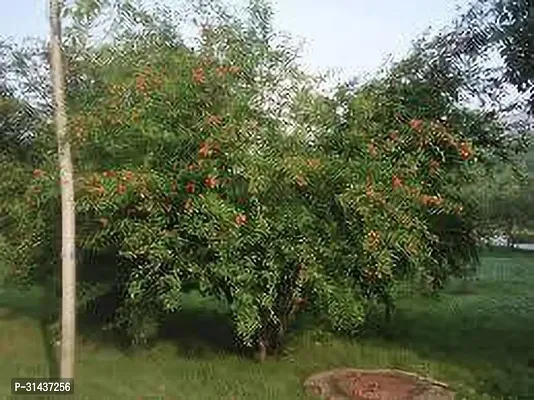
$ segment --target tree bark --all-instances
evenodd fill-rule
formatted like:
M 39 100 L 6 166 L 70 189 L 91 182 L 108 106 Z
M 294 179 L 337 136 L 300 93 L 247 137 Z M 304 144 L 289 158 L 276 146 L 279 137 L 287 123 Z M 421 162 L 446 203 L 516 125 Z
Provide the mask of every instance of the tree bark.
M 61 9 L 63 4 L 62 0 L 50 0 L 49 5 L 50 19 L 51 65 L 54 103 L 60 173 L 62 221 L 62 289 L 60 378 L 74 378 L 75 352 L 76 315 L 75 299 L 76 295 L 75 231 L 75 210 L 73 180 L 73 168 L 69 141 L 67 139 L 67 121 L 65 99 L 65 75 L 61 45 Z

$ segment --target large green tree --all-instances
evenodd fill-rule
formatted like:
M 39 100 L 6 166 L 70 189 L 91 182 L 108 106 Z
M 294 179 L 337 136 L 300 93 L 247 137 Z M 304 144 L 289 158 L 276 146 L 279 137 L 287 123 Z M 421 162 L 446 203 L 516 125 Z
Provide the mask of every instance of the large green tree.
M 461 274 L 466 263 L 476 259 L 476 243 L 472 223 L 473 202 L 458 189 L 472 182 L 488 160 L 506 156 L 511 147 L 493 114 L 470 112 L 458 105 L 459 79 L 436 79 L 434 68 L 446 68 L 445 64 L 426 63 L 420 52 L 363 87 L 342 87 L 333 98 L 321 96 L 314 81 L 298 70 L 294 49 L 277 38 L 271 24 L 271 9 L 258 1 L 252 1 L 247 14 L 239 18 L 211 8 L 197 10 L 203 22 L 199 43 L 193 48 L 186 46 L 179 29 L 161 14 L 146 13 L 122 2 L 110 39 L 101 43 L 88 40 L 82 23 L 74 25 L 67 53 L 71 142 L 76 154 L 77 242 L 80 257 L 79 308 L 96 308 L 116 329 L 141 343 L 155 334 L 161 321 L 180 306 L 181 293 L 194 289 L 228 303 L 238 341 L 246 346 L 256 346 L 262 354 L 278 346 L 292 318 L 305 308 L 318 316 L 332 329 L 356 332 L 366 316 L 368 302 L 378 300 L 392 310 L 397 283 L 408 278 L 426 279 L 439 289 L 451 274 Z M 8 239 L 11 245 L 4 253 L 10 280 L 30 283 L 53 278 L 57 269 L 58 227 L 59 198 L 58 173 L 54 160 L 43 159 L 33 171 L 19 170 L 18 195 L 6 204 L 6 214 L 11 221 Z M 98 7 L 70 14 L 89 25 L 108 8 Z

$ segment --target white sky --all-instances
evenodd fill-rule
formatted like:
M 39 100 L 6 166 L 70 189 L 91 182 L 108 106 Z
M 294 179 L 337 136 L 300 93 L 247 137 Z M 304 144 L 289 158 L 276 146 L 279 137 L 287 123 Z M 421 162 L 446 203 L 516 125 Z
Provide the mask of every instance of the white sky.
M 340 78 L 349 78 L 378 69 L 391 54 L 396 60 L 408 51 L 412 41 L 430 27 L 434 29 L 442 27 L 458 15 L 458 6 L 465 7 L 468 0 L 274 0 L 275 16 L 275 25 L 280 30 L 286 31 L 297 39 L 306 41 L 302 62 L 312 72 L 323 72 L 336 68 Z M 0 36 L 9 36 L 18 40 L 28 36 L 46 37 L 48 25 L 47 14 L 48 0 L 1 0 L 3 4 L 0 16 Z M 174 0 L 159 1 L 171 5 Z

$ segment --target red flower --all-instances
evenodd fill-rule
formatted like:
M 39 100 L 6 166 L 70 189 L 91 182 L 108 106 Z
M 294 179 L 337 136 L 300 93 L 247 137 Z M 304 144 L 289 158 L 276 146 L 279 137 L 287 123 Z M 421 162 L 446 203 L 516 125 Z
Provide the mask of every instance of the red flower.
M 36 178 L 40 178 L 44 176 L 45 174 L 45 172 L 39 169 L 35 169 L 33 172 L 33 177 Z
M 241 226 L 241 225 L 245 225 L 247 222 L 247 218 L 245 214 L 238 214 L 237 216 L 236 214 L 235 221 L 236 225 Z
M 423 128 L 423 121 L 418 119 L 412 119 L 409 124 L 411 128 L 418 132 L 421 132 Z
M 431 201 L 431 196 L 427 195 L 421 195 L 420 199 L 422 204 L 424 205 L 428 205 Z
M 296 183 L 298 187 L 302 188 L 306 186 L 307 184 L 306 180 L 305 180 L 304 176 L 300 175 L 297 175 L 296 179 Z
M 228 68 L 224 66 L 218 66 L 216 69 L 216 73 L 218 77 L 223 77 L 226 72 L 228 72 Z
M 192 194 L 195 192 L 195 183 L 190 181 L 190 182 L 187 183 L 185 187 L 187 193 Z
M 436 173 L 440 166 L 440 163 L 436 160 L 431 160 L 429 168 L 430 169 L 430 173 L 432 174 Z
M 209 157 L 211 155 L 212 151 L 209 144 L 205 142 L 202 142 L 200 146 L 199 153 L 199 155 L 205 158 Z
M 113 171 L 104 171 L 103 174 L 104 177 L 113 177 L 117 174 Z
M 242 69 L 238 66 L 230 66 L 228 69 L 229 72 L 235 74 L 240 72 L 241 70 Z
M 401 179 L 398 177 L 394 175 L 392 178 L 392 186 L 393 190 L 395 190 L 401 187 L 402 187 L 403 184 Z
M 196 167 L 194 163 L 192 163 L 188 165 L 187 170 L 190 171 L 194 171 Z
M 438 206 L 442 204 L 443 203 L 443 199 L 441 197 L 435 196 L 426 195 L 422 195 L 421 198 L 421 202 L 423 205 L 430 206 Z
M 307 160 L 307 165 L 311 168 L 317 168 L 320 164 L 320 160 L 316 159 L 311 159 Z
M 142 74 L 141 74 L 136 77 L 136 89 L 141 92 L 145 92 L 147 88 L 147 85 L 145 76 Z
M 203 68 L 199 67 L 193 70 L 193 81 L 196 83 L 204 83 L 205 81 L 205 76 Z
M 105 189 L 102 185 L 98 185 L 96 188 L 97 192 L 101 195 L 105 193 Z
M 464 142 L 462 143 L 461 143 L 459 147 L 460 155 L 464 161 L 470 158 L 472 154 L 472 150 L 468 144 Z
M 127 189 L 126 185 L 125 185 L 121 183 L 117 187 L 117 193 L 120 194 L 124 194 L 127 190 Z
M 130 171 L 126 171 L 124 175 L 124 179 L 129 181 L 130 180 L 133 178 L 133 173 Z
M 389 138 L 393 141 L 397 141 L 398 139 L 398 131 L 392 131 L 391 133 L 390 131 Z
M 206 186 L 207 187 L 211 189 L 215 188 L 218 184 L 218 182 L 216 178 L 211 176 L 209 176 L 205 178 L 204 183 Z

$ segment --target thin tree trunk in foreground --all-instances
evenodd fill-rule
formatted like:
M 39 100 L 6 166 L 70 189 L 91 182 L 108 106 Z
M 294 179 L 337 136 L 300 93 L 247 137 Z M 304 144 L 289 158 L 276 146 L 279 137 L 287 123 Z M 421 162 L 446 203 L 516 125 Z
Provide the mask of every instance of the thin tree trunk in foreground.
M 62 298 L 61 321 L 61 345 L 60 378 L 74 378 L 76 318 L 75 298 L 76 292 L 75 236 L 75 210 L 73 180 L 73 170 L 70 145 L 67 139 L 67 123 L 65 99 L 65 77 L 61 45 L 61 22 L 60 17 L 62 0 L 50 0 L 51 64 L 55 112 L 55 119 L 57 134 L 59 163 L 60 169 L 61 198 L 62 220 Z

